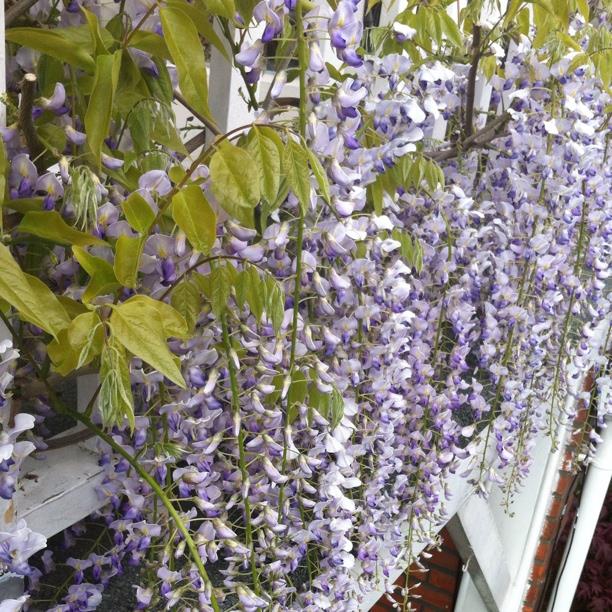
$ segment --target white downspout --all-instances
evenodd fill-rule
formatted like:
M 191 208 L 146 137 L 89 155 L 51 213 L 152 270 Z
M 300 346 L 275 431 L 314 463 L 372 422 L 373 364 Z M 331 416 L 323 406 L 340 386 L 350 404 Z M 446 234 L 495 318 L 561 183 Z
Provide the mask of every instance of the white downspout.
M 563 570 L 559 577 L 557 591 L 548 608 L 549 612 L 566 612 L 570 610 L 582 571 L 591 543 L 601 510 L 606 497 L 612 474 L 612 417 L 606 421 L 606 427 L 602 434 L 602 439 L 596 448 L 595 456 L 589 464 L 578 509 L 573 533 L 567 554 Z

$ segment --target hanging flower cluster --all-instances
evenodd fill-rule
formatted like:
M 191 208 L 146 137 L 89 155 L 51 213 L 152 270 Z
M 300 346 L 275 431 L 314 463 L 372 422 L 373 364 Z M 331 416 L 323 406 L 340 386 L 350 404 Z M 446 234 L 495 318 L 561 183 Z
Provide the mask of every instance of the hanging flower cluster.
M 128 564 L 144 568 L 135 592 L 138 610 L 157 605 L 197 610 L 358 610 L 363 596 L 412 559 L 413 542 L 434 542 L 433 525 L 443 518 L 448 479 L 460 468 L 482 494 L 498 483 L 510 499 L 528 472 L 537 435 L 574 416 L 565 403 L 573 373 L 601 363 L 595 342 L 610 313 L 608 279 L 612 222 L 605 114 L 611 100 L 599 74 L 578 64 L 570 54 L 532 45 L 534 30 L 513 31 L 510 46 L 487 45 L 491 98 L 474 122 L 475 76 L 481 52 L 474 47 L 462 63 L 431 56 L 418 17 L 430 10 L 434 48 L 465 52 L 463 34 L 439 6 L 404 12 L 364 50 L 362 4 L 347 0 L 331 4 L 265 0 L 249 9 L 173 2 L 157 7 L 130 3 L 103 28 L 97 6 L 63 8 L 56 32 L 62 41 L 91 37 L 79 48 L 49 45 L 44 30 L 15 28 L 7 39 L 22 45 L 12 58 L 11 86 L 21 92 L 15 123 L 3 131 L 6 153 L 6 244 L 0 246 L 0 287 L 13 312 L 1 315 L 23 348 L 17 387 L 37 376 L 49 384 L 38 400 L 36 442 L 44 449 L 44 415 L 66 413 L 97 435 L 105 478 L 99 492 L 112 545 L 69 560 L 74 583 L 59 594 L 55 611 L 95 610 L 109 581 Z M 169 108 L 175 89 L 211 131 L 218 131 L 208 104 L 202 37 L 226 53 L 210 18 L 226 37 L 258 121 L 217 138 L 188 163 Z M 54 569 L 48 550 L 33 569 L 25 561 L 46 544 L 20 523 L 1 547 L 7 568 L 29 574 L 32 604 L 36 606 L 38 577 Z M 19 414 L 3 422 L 2 497 L 12 497 L 20 461 L 36 447 L 15 437 L 34 426 L 34 416 Z M 85 413 L 76 413 L 49 388 L 86 368 L 99 373 L 100 385 Z M 275 120 L 285 81 L 296 79 L 300 95 L 297 120 Z M 570 31 L 585 51 L 605 26 L 575 17 Z M 257 103 L 256 88 L 271 60 L 277 63 L 266 104 Z M 604 405 L 594 419 L 602 426 L 612 407 Z M 470 44 L 478 45 L 481 26 L 476 24 Z

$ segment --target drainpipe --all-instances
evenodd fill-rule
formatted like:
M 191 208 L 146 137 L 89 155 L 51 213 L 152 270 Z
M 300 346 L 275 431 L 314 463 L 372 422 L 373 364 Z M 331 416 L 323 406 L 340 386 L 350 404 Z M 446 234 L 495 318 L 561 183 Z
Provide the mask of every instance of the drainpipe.
M 575 521 L 573 534 L 570 540 L 563 569 L 559 577 L 556 593 L 548 607 L 548 612 L 566 612 L 570 610 L 582 571 L 609 486 L 612 474 L 612 418 L 608 418 L 594 457 L 589 464 Z M 605 403 L 605 396 L 599 400 Z

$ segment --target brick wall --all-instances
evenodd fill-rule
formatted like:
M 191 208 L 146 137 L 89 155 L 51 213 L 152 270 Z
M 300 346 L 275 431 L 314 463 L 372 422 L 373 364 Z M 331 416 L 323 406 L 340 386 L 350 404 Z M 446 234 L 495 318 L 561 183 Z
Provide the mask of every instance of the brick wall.
M 409 574 L 409 584 L 412 588 L 417 582 L 421 585 L 411 590 L 412 596 L 410 600 L 412 608 L 416 612 L 449 612 L 453 610 L 462 574 L 462 563 L 457 550 L 448 531 L 444 528 L 440 534 L 443 540 L 441 550 L 430 550 L 431 558 L 427 559 L 422 558 L 421 562 L 428 568 L 427 572 L 419 571 L 415 565 L 411 566 Z M 390 612 L 397 609 L 387 597 L 383 596 L 372 609 L 372 612 Z M 404 598 L 398 593 L 394 595 L 394 601 L 400 605 L 400 610 Z M 399 586 L 405 586 L 405 573 L 395 582 Z

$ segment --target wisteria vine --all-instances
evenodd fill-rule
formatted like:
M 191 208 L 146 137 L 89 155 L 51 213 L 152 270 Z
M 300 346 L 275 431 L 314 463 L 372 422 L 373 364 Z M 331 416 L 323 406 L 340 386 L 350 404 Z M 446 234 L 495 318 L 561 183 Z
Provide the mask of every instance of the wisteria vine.
M 96 521 L 105 526 L 88 555 L 67 558 L 68 580 L 49 598 L 44 582 L 57 568 L 43 538 L 18 518 L 0 537 L 2 569 L 27 576 L 28 594 L 9 605 L 65 612 L 96 609 L 109 582 L 129 565 L 141 567 L 135 605 L 198 610 L 358 610 L 365 594 L 388 583 L 393 570 L 413 563 L 415 543 L 435 543 L 435 527 L 444 517 L 448 480 L 459 471 L 484 496 L 492 485 L 503 487 L 509 505 L 529 471 L 536 438 L 575 416 L 567 397 L 575 371 L 604 373 L 610 312 L 609 275 L 612 223 L 609 147 L 609 23 L 605 8 L 568 0 L 566 12 L 512 1 L 498 17 L 490 4 L 474 0 L 454 19 L 455 1 L 410 2 L 389 22 L 365 29 L 362 1 L 310 2 L 306 0 L 122 2 L 112 9 L 95 2 L 49 3 L 42 0 L 10 15 L 4 144 L 0 316 L 12 340 L 0 342 L 1 498 L 12 500 L 25 458 L 93 434 L 105 472 Z M 256 120 L 223 135 L 210 108 L 206 61 L 210 53 L 225 55 L 243 80 L 241 92 Z M 78 412 L 59 392 L 59 383 L 94 372 L 100 383 L 85 412 Z M 584 454 L 590 455 L 612 406 L 604 405 L 584 423 Z M 51 438 L 50 423 L 55 415 L 69 416 L 83 428 L 74 436 Z M 177 130 L 172 112 L 177 99 L 194 115 L 186 136 Z

